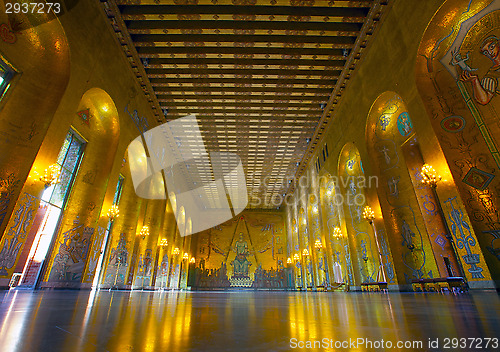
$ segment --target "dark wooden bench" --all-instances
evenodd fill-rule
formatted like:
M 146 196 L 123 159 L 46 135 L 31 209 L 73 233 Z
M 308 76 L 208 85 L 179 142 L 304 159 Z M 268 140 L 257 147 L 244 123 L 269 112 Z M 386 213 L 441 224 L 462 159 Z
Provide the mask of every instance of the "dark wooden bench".
M 454 293 L 459 292 L 466 291 L 466 287 L 464 279 L 461 277 L 446 277 L 442 278 L 422 279 L 416 279 L 412 280 L 412 287 L 415 292 L 442 292 L 446 290 Z
M 369 283 L 362 283 L 361 286 L 361 290 L 364 292 L 387 292 L 388 290 L 388 286 L 387 282 L 371 282 Z

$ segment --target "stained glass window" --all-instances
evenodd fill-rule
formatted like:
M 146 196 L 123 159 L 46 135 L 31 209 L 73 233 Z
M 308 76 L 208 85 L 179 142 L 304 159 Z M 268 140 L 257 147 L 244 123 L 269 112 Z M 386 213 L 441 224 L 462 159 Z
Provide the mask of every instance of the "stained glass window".
M 4 96 L 10 85 L 10 82 L 14 75 L 14 70 L 3 61 L 0 58 L 0 98 Z
M 124 178 L 122 175 L 119 175 L 118 181 L 117 184 L 115 191 L 114 199 L 113 200 L 113 204 L 118 204 L 120 200 L 121 195 L 123 186 Z
M 78 137 L 75 132 L 70 130 L 66 137 L 57 159 L 57 164 L 60 168 L 60 175 L 57 183 L 47 188 L 44 193 L 41 199 L 60 208 L 62 208 L 71 188 L 74 179 L 84 150 L 85 142 Z

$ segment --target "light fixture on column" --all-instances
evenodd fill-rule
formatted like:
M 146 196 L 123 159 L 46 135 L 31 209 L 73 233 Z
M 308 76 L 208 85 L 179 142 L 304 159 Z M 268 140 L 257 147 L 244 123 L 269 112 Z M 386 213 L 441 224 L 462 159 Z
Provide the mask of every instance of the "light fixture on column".
M 379 269 L 377 275 L 377 281 L 380 282 L 386 282 L 386 277 L 384 267 L 382 254 L 380 248 L 378 237 L 375 225 L 373 220 L 375 219 L 375 214 L 374 212 L 370 206 L 365 206 L 363 210 L 363 215 L 364 219 L 366 219 L 372 227 L 374 234 L 379 260 Z M 362 259 L 366 262 L 368 258 L 364 258 Z
M 141 236 L 144 240 L 148 235 L 149 237 L 149 228 L 146 224 L 145 226 L 143 226 L 139 234 L 139 236 Z
M 292 264 L 293 262 L 291 257 L 288 257 L 287 260 L 287 264 Z
M 57 183 L 60 175 L 60 166 L 57 164 L 53 164 L 44 170 L 44 174 L 40 177 L 40 181 L 44 182 L 45 188 L 47 188 Z
M 168 246 L 168 240 L 166 239 L 161 239 L 159 243 L 160 248 L 161 247 L 165 247 Z
M 175 247 L 172 252 L 173 255 L 179 255 L 180 253 L 180 251 L 178 247 Z
M 189 258 L 189 254 L 186 252 L 184 252 L 183 257 L 184 260 L 188 260 Z
M 195 257 L 191 257 L 190 261 L 189 262 L 193 264 L 196 262 Z
M 375 217 L 375 213 L 374 212 L 370 206 L 365 206 L 363 210 L 363 215 L 364 219 L 368 220 L 369 223 L 372 224 Z
M 333 232 L 334 239 L 335 238 L 341 238 L 343 235 L 341 230 L 340 227 L 334 227 Z
M 464 270 L 461 262 L 459 258 L 458 252 L 451 233 L 448 226 L 447 220 L 441 205 L 436 188 L 437 188 L 437 184 L 442 178 L 430 164 L 424 164 L 421 169 L 420 175 L 422 179 L 422 183 L 429 185 L 434 197 L 437 206 L 438 212 L 442 220 L 446 232 L 445 236 L 450 243 L 453 253 L 458 264 L 458 268 L 463 279 L 466 284 L 466 279 Z
M 422 183 L 426 184 L 434 188 L 438 185 L 437 184 L 441 179 L 442 178 L 431 165 L 425 163 L 422 167 L 421 171 Z
M 305 248 L 302 253 L 302 255 L 307 257 L 308 255 L 309 257 L 309 252 L 307 248 Z
M 298 253 L 294 254 L 293 258 L 295 262 L 296 262 L 300 261 L 300 257 Z
M 315 247 L 318 251 L 322 249 L 323 248 L 323 244 L 322 243 L 318 238 L 315 242 Z
M 115 204 L 113 204 L 110 208 L 107 213 L 107 217 L 109 218 L 109 221 L 113 222 L 119 215 L 119 209 L 117 205 Z

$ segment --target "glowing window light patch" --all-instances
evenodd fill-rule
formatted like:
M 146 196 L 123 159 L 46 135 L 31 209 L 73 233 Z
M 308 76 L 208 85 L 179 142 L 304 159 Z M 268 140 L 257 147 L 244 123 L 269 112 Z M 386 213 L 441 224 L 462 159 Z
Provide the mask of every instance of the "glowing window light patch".
M 164 124 L 148 131 L 131 142 L 128 148 L 131 174 L 136 194 L 141 197 L 148 199 L 167 199 L 166 186 L 171 203 L 178 206 L 172 208 L 178 222 L 177 209 L 183 207 L 185 211 L 193 220 L 192 227 L 189 231 L 181 232 L 182 236 L 188 235 L 211 228 L 225 222 L 241 212 L 248 205 L 248 200 L 245 177 L 242 164 L 240 159 L 235 153 L 211 152 L 210 154 L 206 152 L 195 115 L 190 115 Z M 213 180 L 204 176 L 199 170 L 205 168 L 213 172 Z M 227 195 L 231 201 L 232 208 L 228 203 Z M 144 137 L 146 145 L 141 141 Z M 171 197 L 172 192 L 176 197 Z

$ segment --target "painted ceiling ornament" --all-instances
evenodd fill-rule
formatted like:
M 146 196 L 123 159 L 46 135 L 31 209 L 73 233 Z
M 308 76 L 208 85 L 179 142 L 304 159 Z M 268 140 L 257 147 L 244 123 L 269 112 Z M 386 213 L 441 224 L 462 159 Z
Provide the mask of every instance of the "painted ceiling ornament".
M 386 131 L 387 126 L 390 124 L 391 119 L 389 114 L 385 114 L 385 113 L 380 116 L 379 120 L 382 131 Z
M 15 33 L 12 31 L 11 30 L 8 24 L 4 23 L 3 23 L 1 24 L 0 25 L 0 36 L 3 41 L 9 44 L 13 44 L 17 41 L 17 37 Z
M 83 110 L 82 110 L 78 112 L 77 111 L 77 115 L 81 118 L 83 122 L 89 126 L 90 126 L 90 121 L 92 117 L 92 116 L 89 109 L 88 108 Z
M 452 133 L 456 133 L 461 131 L 465 128 L 466 122 L 464 118 L 460 116 L 456 115 L 454 116 L 449 116 L 445 118 L 441 121 L 441 127 L 447 132 Z
M 410 118 L 408 112 L 403 112 L 398 116 L 397 123 L 398 130 L 400 134 L 404 137 L 408 136 L 411 132 L 413 128 L 413 126 Z
M 467 173 L 462 181 L 466 184 L 479 190 L 482 191 L 489 185 L 495 176 L 491 174 L 476 168 L 472 167 Z
M 174 0 L 174 4 L 177 5 L 196 5 L 198 4 L 198 0 Z
M 354 159 L 348 159 L 347 162 L 347 168 L 351 171 L 352 171 L 356 162 L 357 161 L 353 158 Z
M 293 6 L 313 6 L 315 2 L 314 0 L 290 0 L 290 5 Z

